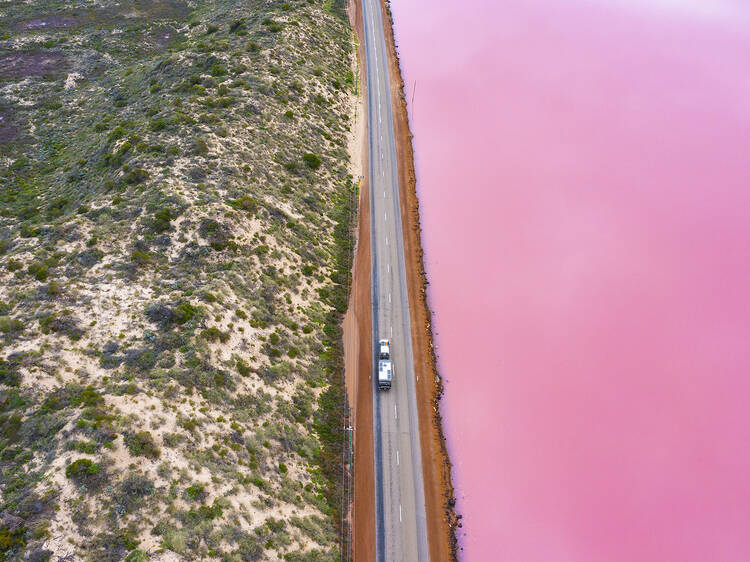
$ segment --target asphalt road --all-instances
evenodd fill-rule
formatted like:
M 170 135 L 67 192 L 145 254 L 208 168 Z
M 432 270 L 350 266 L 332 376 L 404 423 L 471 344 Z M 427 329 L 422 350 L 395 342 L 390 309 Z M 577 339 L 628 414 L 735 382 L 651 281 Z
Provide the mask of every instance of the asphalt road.
M 390 90 L 388 62 L 379 0 L 362 0 L 363 10 L 367 75 L 370 192 L 371 200 L 372 282 L 374 351 L 378 339 L 387 338 L 391 340 L 391 358 L 393 362 L 393 381 L 391 390 L 381 392 L 377 387 L 377 354 L 375 350 L 372 371 L 374 453 L 375 459 L 376 550 L 378 561 L 428 561 L 428 549 L 424 492 L 409 309 L 398 187 L 398 168 Z

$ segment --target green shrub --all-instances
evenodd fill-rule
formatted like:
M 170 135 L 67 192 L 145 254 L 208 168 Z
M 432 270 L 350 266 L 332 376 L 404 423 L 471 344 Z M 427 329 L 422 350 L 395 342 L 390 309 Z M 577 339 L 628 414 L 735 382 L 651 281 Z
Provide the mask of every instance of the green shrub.
M 106 561 L 122 560 L 126 551 L 133 551 L 141 541 L 136 538 L 137 533 L 132 522 L 128 527 L 120 528 L 113 532 L 103 532 L 98 534 L 93 540 L 89 540 L 88 548 L 91 552 L 89 560 Z
M 59 282 L 53 281 L 46 286 L 45 291 L 47 295 L 53 296 L 57 296 L 61 295 L 64 291 L 63 287 Z
M 279 32 L 283 29 L 281 25 L 273 20 L 269 18 L 265 18 L 263 21 L 263 25 L 267 27 L 270 32 L 275 33 Z
M 148 562 L 149 556 L 145 551 L 138 549 L 131 551 L 125 558 L 123 562 Z
M 55 313 L 43 316 L 39 319 L 40 328 L 43 334 L 58 333 L 65 335 L 74 341 L 78 341 L 84 334 L 84 330 L 79 327 L 78 322 L 71 314 L 70 311 L 63 311 L 58 314 Z
M 19 233 L 20 237 L 25 238 L 29 238 L 38 236 L 41 232 L 39 228 L 31 226 L 27 224 L 22 224 Z
M 174 311 L 175 317 L 175 322 L 178 324 L 184 324 L 188 322 L 199 312 L 199 308 L 195 307 L 191 304 L 189 302 L 185 302 L 176 307 Z
M 13 529 L 5 527 L 0 528 L 0 560 L 18 559 L 12 556 L 15 553 L 16 549 L 23 550 L 26 545 L 25 539 L 26 529 L 23 525 L 19 525 L 17 528 Z
M 252 372 L 252 369 L 248 363 L 239 357 L 236 361 L 236 365 L 238 373 L 242 376 L 245 377 L 249 376 Z
M 256 211 L 258 206 L 258 202 L 255 198 L 248 196 L 243 196 L 233 201 L 228 202 L 234 209 L 245 211 L 252 214 Z
M 171 448 L 175 448 L 176 447 L 185 440 L 185 436 L 180 433 L 165 433 L 162 437 L 163 441 L 165 445 Z
M 268 483 L 261 478 L 256 476 L 251 479 L 251 481 L 255 486 L 264 491 L 268 489 L 269 487 Z
M 217 62 L 212 65 L 209 70 L 210 74 L 215 77 L 222 76 L 227 74 L 227 70 L 225 65 L 221 63 Z
M 11 258 L 7 260 L 6 264 L 6 268 L 7 268 L 9 272 L 14 272 L 20 270 L 23 266 L 22 262 L 19 261 L 12 258 Z
M 229 31 L 231 33 L 235 33 L 245 28 L 245 21 L 243 17 L 242 19 L 236 20 L 230 24 Z
M 151 131 L 160 131 L 166 128 L 166 123 L 164 119 L 160 118 L 152 120 L 149 127 Z
M 170 209 L 161 209 L 155 212 L 151 225 L 151 228 L 154 232 L 159 233 L 169 230 L 171 226 L 171 222 L 175 217 Z
M 209 291 L 203 291 L 201 295 L 204 301 L 211 303 L 217 302 L 218 301 L 218 297 L 213 293 Z
M 19 333 L 24 330 L 24 324 L 21 320 L 7 316 L 0 316 L 0 332 L 7 334 Z
M 104 158 L 105 164 L 115 167 L 119 166 L 122 162 L 124 155 L 130 151 L 132 147 L 132 145 L 129 141 L 125 141 L 114 153 L 106 155 Z
M 44 281 L 48 278 L 49 270 L 48 265 L 37 262 L 34 262 L 28 266 L 27 271 L 32 275 L 39 281 Z
M 216 220 L 211 218 L 206 218 L 201 221 L 199 228 L 199 234 L 208 241 L 209 245 L 216 251 L 222 251 L 228 246 L 231 238 L 228 227 Z
M 108 142 L 112 142 L 121 138 L 125 136 L 126 130 L 121 126 L 117 126 L 109 133 L 108 138 Z
M 224 343 L 228 342 L 230 338 L 230 334 L 226 332 L 222 332 L 220 329 L 215 326 L 202 330 L 200 334 L 202 338 L 212 342 L 220 341 Z
M 69 202 L 67 198 L 57 198 L 50 203 L 47 207 L 47 214 L 48 218 L 52 219 L 57 218 L 63 215 L 64 211 L 67 206 Z
M 98 443 L 91 441 L 82 441 L 75 440 L 69 441 L 65 444 L 65 450 L 74 450 L 81 453 L 93 455 L 96 454 L 98 447 Z
M 95 463 L 89 459 L 82 458 L 73 462 L 67 466 L 65 473 L 67 477 L 73 480 L 84 482 L 99 474 L 101 472 L 101 468 L 99 464 Z
M 322 162 L 320 158 L 316 155 L 312 153 L 306 153 L 303 157 L 303 161 L 310 169 L 317 170 L 321 166 Z
M 139 265 L 144 265 L 149 263 L 152 261 L 152 257 L 150 253 L 144 251 L 138 250 L 134 250 L 131 254 L 130 259 L 134 262 Z
M 123 178 L 124 182 L 128 184 L 139 184 L 149 179 L 150 175 L 147 171 L 141 168 L 137 168 L 129 171 Z
M 204 139 L 194 139 L 192 143 L 192 150 L 193 154 L 198 155 L 204 155 L 208 153 L 208 146 Z
M 160 455 L 160 451 L 155 442 L 153 437 L 149 431 L 140 431 L 138 432 L 129 432 L 125 434 L 125 443 L 128 449 L 133 456 L 141 456 L 152 459 L 157 459 Z
M 5 360 L 0 360 L 0 383 L 9 386 L 18 386 L 20 383 L 20 375 L 17 371 L 15 365 Z
M 126 512 L 132 512 L 139 508 L 143 503 L 144 498 L 148 497 L 154 494 L 155 488 L 153 481 L 143 474 L 137 473 L 132 473 L 125 478 L 114 493 L 113 498 L 120 510 Z
M 201 499 L 205 498 L 206 494 L 204 492 L 204 486 L 200 484 L 194 484 L 185 489 L 185 498 L 193 500 Z

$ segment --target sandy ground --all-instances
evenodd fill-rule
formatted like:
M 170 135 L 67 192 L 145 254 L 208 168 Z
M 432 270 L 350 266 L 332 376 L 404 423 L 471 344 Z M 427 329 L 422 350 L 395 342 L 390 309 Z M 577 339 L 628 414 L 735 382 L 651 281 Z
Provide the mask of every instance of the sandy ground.
M 426 280 L 420 236 L 419 205 L 416 193 L 416 178 L 406 102 L 392 28 L 386 24 L 385 30 L 390 66 L 391 88 L 399 166 L 399 186 L 407 272 L 415 368 L 423 464 L 430 560 L 457 560 L 456 529 L 460 521 L 454 510 L 455 499 L 451 478 L 451 465 L 446 450 L 439 409 L 443 386 L 437 370 L 431 332 L 431 314 L 426 299 Z M 347 386 L 354 417 L 356 470 L 353 531 L 355 561 L 375 560 L 374 466 L 372 438 L 371 362 L 372 344 L 371 323 L 369 186 L 366 177 L 361 189 L 357 248 L 354 261 L 353 284 L 348 311 L 344 323 Z M 349 4 L 350 18 L 358 36 L 363 37 L 363 24 L 360 2 L 354 1 Z M 362 170 L 367 170 L 367 122 L 360 130 Z M 365 84 L 366 69 L 363 43 L 359 41 L 360 83 Z M 384 22 L 390 21 L 385 5 L 381 0 Z M 363 87 L 362 100 L 367 95 Z

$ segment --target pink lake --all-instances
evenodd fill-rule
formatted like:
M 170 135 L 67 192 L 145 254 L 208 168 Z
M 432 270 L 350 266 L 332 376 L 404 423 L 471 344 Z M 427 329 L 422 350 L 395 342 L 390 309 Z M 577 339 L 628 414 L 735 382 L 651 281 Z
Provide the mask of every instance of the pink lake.
M 750 561 L 750 4 L 743 0 L 392 0 L 392 7 L 411 108 L 431 302 L 435 315 L 440 368 L 447 381 L 443 410 L 463 524 L 460 535 L 463 559 L 497 561 Z

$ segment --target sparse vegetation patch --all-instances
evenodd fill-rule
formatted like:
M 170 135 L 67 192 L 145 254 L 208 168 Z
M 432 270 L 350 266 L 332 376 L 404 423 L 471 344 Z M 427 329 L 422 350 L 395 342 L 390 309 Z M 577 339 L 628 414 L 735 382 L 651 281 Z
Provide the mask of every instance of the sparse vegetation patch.
M 344 401 L 340 323 L 347 296 L 354 194 L 347 153 L 354 103 L 351 75 L 354 52 L 343 1 L 115 0 L 51 2 L 4 1 L 0 11 L 0 560 L 147 560 L 157 556 L 193 560 L 338 560 L 341 513 L 341 454 Z

